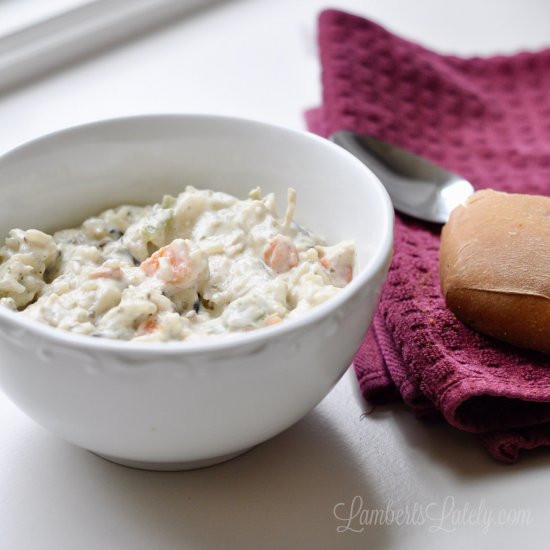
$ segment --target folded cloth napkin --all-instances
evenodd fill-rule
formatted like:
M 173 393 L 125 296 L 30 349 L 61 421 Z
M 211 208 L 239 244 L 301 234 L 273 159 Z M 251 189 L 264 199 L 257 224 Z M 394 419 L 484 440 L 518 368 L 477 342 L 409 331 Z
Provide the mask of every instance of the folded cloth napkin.
M 320 15 L 319 36 L 323 91 L 323 105 L 305 114 L 310 129 L 323 135 L 346 129 L 368 134 L 404 147 L 468 178 L 478 190 L 485 187 L 512 192 L 550 195 L 550 49 L 536 53 L 469 59 L 435 53 L 394 35 L 369 20 L 330 9 Z M 356 372 L 364 396 L 372 402 L 386 402 L 400 398 L 420 416 L 441 416 L 454 427 L 476 433 L 491 455 L 502 462 L 515 462 L 520 451 L 550 444 L 550 357 L 509 346 L 474 332 L 457 320 L 446 307 L 439 286 L 438 265 L 440 227 L 397 216 L 395 231 L 395 254 L 374 322 L 354 361 Z

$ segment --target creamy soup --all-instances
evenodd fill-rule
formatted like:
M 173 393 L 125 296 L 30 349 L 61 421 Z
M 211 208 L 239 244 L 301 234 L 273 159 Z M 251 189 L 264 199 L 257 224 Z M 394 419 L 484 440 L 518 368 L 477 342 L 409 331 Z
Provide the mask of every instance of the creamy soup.
M 278 216 L 273 193 L 262 196 L 259 188 L 251 191 L 247 199 L 241 200 L 224 193 L 187 187 L 178 197 L 165 196 L 161 203 L 148 206 L 120 206 L 88 219 L 78 228 L 60 230 L 51 236 L 35 229 L 12 229 L 0 251 L 0 304 L 49 325 L 80 334 L 126 340 L 151 341 L 188 340 L 251 330 L 275 324 L 299 315 L 334 296 L 352 279 L 355 256 L 354 242 L 346 241 L 329 246 L 319 237 L 294 222 L 296 194 L 289 188 L 287 209 L 283 217 Z

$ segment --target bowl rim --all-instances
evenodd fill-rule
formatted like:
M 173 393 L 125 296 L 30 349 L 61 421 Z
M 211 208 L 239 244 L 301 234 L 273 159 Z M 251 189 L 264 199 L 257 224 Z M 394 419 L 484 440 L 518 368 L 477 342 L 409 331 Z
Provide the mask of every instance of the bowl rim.
M 299 130 L 261 121 L 241 117 L 211 114 L 189 113 L 155 113 L 108 118 L 71 126 L 48 133 L 20 144 L 0 155 L 0 171 L 4 162 L 29 147 L 75 132 L 90 130 L 105 126 L 158 119 L 167 119 L 201 120 L 254 126 L 261 129 L 286 133 L 302 139 L 316 142 L 333 154 L 345 158 L 347 163 L 352 163 L 365 172 L 365 178 L 371 180 L 377 190 L 382 208 L 385 214 L 379 242 L 366 264 L 348 284 L 335 296 L 296 317 L 275 325 L 255 329 L 250 331 L 189 341 L 139 342 L 106 338 L 97 338 L 67 331 L 24 316 L 15 311 L 0 306 L 0 319 L 33 332 L 49 342 L 72 348 L 76 347 L 96 351 L 138 352 L 145 355 L 186 355 L 203 353 L 228 351 L 251 344 L 257 344 L 276 338 L 317 323 L 330 313 L 336 310 L 379 272 L 387 268 L 392 255 L 394 216 L 394 209 L 388 194 L 381 182 L 368 167 L 349 152 L 319 135 L 303 130 Z

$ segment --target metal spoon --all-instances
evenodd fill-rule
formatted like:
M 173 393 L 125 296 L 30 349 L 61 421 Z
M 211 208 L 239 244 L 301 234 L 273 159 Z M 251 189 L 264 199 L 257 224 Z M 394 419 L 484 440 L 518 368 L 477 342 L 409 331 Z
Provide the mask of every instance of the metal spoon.
M 422 220 L 439 223 L 446 223 L 453 208 L 464 202 L 475 191 L 470 183 L 459 175 L 445 170 L 439 166 L 423 158 L 401 148 L 366 135 L 362 135 L 349 131 L 340 131 L 331 135 L 329 139 L 347 150 L 368 166 L 384 185 L 396 210 Z

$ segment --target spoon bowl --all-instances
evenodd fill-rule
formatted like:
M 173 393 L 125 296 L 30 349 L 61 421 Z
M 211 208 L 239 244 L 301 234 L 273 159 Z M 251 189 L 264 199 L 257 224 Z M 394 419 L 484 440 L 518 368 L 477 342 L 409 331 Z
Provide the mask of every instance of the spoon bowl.
M 375 138 L 349 131 L 340 131 L 331 135 L 329 139 L 351 153 L 368 166 L 384 185 L 392 201 L 395 210 L 426 221 L 438 223 L 446 223 L 452 210 L 467 199 L 475 191 L 469 181 L 421 157 L 401 148 Z

